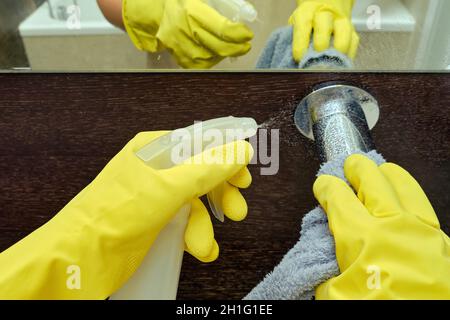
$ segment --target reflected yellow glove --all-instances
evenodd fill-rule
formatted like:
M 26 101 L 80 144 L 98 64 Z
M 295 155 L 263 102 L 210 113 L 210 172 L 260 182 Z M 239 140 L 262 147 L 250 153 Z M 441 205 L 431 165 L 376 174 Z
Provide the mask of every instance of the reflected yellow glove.
M 314 49 L 319 52 L 328 49 L 331 44 L 331 36 L 334 35 L 334 47 L 339 51 L 354 59 L 356 55 L 359 42 L 359 37 L 351 21 L 351 17 L 354 0 L 297 0 L 298 6 L 290 18 L 289 23 L 294 27 L 293 40 L 293 57 L 298 63 L 303 57 L 310 45 L 311 35 L 313 32 L 313 39 Z
M 321 299 L 450 299 L 450 239 L 440 228 L 439 222 L 432 207 L 420 186 L 409 173 L 395 164 L 387 163 L 378 167 L 374 162 L 361 155 L 353 155 L 346 160 L 344 168 L 346 178 L 354 188 L 355 192 L 343 181 L 335 177 L 325 175 L 318 178 L 314 185 L 314 194 L 328 215 L 329 227 L 335 239 L 337 259 L 341 274 L 316 288 L 316 298 Z
M 139 49 L 154 52 L 166 47 L 171 52 L 179 65 L 185 68 L 209 68 L 218 63 L 226 57 L 234 57 L 246 54 L 251 48 L 250 41 L 253 37 L 253 33 L 243 24 L 230 21 L 212 8 L 203 0 L 123 0 L 123 20 L 128 34 L 133 42 Z
M 227 195 L 227 201 L 233 201 L 226 213 L 239 220 L 245 217 L 247 209 L 244 199 L 233 185 L 247 187 L 251 179 L 245 168 L 253 154 L 252 146 L 243 140 L 210 150 L 225 159 L 221 164 L 204 161 L 203 154 L 195 156 L 196 160 L 165 170 L 153 170 L 136 156 L 135 152 L 165 132 L 140 133 L 124 147 L 107 165 L 95 179 L 46 224 L 0 254 L 0 299 L 105 299 L 123 285 L 138 267 L 159 233 L 184 204 L 193 201 L 192 210 L 185 235 L 186 245 L 191 253 L 201 260 L 210 261 L 217 257 L 218 250 L 209 216 L 198 198 L 229 179 L 232 184 L 228 184 L 232 196 Z M 235 152 L 233 157 L 226 158 L 231 152 Z M 244 152 L 244 157 L 236 152 Z

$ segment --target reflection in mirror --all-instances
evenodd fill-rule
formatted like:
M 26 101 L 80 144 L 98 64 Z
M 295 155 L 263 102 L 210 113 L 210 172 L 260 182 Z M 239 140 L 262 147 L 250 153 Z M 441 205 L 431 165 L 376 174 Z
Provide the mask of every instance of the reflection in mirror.
M 200 68 L 251 70 L 256 68 L 294 68 L 333 69 L 352 68 L 358 70 L 446 70 L 450 64 L 450 1 L 442 0 L 298 0 L 284 0 L 282 5 L 277 0 L 249 0 L 250 6 L 243 0 L 193 0 L 187 1 L 153 0 L 4 0 L 0 2 L 0 69 L 65 70 L 138 70 Z M 258 13 L 252 20 L 252 7 Z M 288 21 L 295 27 L 293 33 Z

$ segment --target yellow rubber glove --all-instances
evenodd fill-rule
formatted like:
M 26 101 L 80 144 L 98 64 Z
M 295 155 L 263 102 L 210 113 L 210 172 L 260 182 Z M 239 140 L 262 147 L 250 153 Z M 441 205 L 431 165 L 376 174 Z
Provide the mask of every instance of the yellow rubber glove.
M 351 21 L 351 17 L 354 0 L 297 0 L 298 6 L 288 21 L 294 27 L 293 40 L 293 57 L 298 63 L 303 57 L 310 45 L 311 35 L 313 31 L 313 39 L 314 49 L 320 52 L 329 48 L 331 44 L 331 36 L 334 35 L 334 47 L 339 51 L 354 59 L 356 55 L 359 42 L 359 37 Z
M 194 201 L 185 237 L 188 250 L 201 260 L 214 260 L 218 254 L 218 247 L 215 241 L 210 219 L 204 207 L 198 198 L 228 180 L 240 186 L 248 186 L 250 182 L 246 166 L 252 156 L 253 151 L 250 144 L 243 140 L 210 150 L 227 160 L 226 155 L 236 151 L 234 160 L 212 163 L 204 160 L 203 154 L 197 155 L 193 161 L 165 170 L 153 170 L 136 156 L 135 152 L 165 132 L 147 132 L 138 135 L 126 145 L 124 149 L 115 156 L 95 179 L 46 224 L 0 254 L 0 299 L 105 299 L 123 285 L 138 267 L 158 234 L 184 204 Z M 246 213 L 246 202 L 234 186 L 228 185 L 234 194 L 226 199 L 234 202 L 226 213 L 239 218 L 244 218 Z M 237 152 L 243 152 L 246 157 L 238 156 Z M 73 275 L 79 275 L 78 280 L 74 280 Z
M 235 23 L 221 15 L 203 0 L 123 0 L 123 20 L 128 34 L 133 42 L 139 49 L 154 52 L 166 47 L 172 54 L 179 65 L 185 68 L 209 68 L 218 63 L 226 57 L 234 57 L 246 54 L 251 48 L 250 41 L 253 37 L 253 33 L 243 23 Z
M 321 299 L 450 299 L 450 239 L 441 229 L 434 211 L 425 194 L 415 179 L 401 167 L 391 163 L 386 163 L 378 167 L 374 162 L 361 155 L 353 155 L 346 159 L 344 169 L 346 178 L 354 188 L 355 192 L 343 181 L 335 177 L 325 175 L 318 178 L 314 185 L 314 194 L 328 215 L 329 227 L 335 239 L 337 260 L 341 274 L 319 286 L 316 291 L 316 298 Z

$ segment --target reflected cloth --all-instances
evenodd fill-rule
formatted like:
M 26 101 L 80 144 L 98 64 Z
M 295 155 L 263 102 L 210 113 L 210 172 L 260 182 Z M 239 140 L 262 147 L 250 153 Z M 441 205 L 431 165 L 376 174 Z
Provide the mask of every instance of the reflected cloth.
M 300 239 L 288 253 L 283 258 L 281 262 L 275 267 L 273 271 L 266 276 L 243 300 L 311 300 L 314 296 L 316 287 L 331 278 L 339 275 L 339 268 L 336 260 L 334 239 L 329 230 L 327 218 L 325 213 L 321 207 L 317 207 L 304 216 L 300 235 Z M 325 174 L 333 175 L 346 181 L 343 170 L 345 159 L 349 156 L 343 155 L 343 156 L 322 165 L 317 175 L 318 176 Z M 379 165 L 385 162 L 384 158 L 374 150 L 365 155 L 374 161 Z
M 315 51 L 312 44 L 310 46 L 303 59 L 298 63 L 295 62 L 292 55 L 292 50 L 293 28 L 291 26 L 278 29 L 272 33 L 258 60 L 256 67 L 258 69 L 341 69 L 352 68 L 353 64 L 350 58 L 333 48 L 320 52 Z

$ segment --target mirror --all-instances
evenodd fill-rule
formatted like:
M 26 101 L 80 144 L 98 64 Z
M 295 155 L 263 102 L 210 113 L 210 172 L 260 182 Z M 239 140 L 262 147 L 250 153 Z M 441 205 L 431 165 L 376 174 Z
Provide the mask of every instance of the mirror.
M 106 2 L 110 4 L 115 0 L 100 1 L 87 0 L 5 0 L 0 3 L 0 70 L 104 71 L 181 69 L 167 49 L 157 53 L 146 52 L 137 49 L 126 32 L 122 29 L 113 25 L 104 17 L 109 15 L 100 9 L 99 4 Z M 444 70 L 450 68 L 450 2 L 445 0 L 356 0 L 352 15 L 352 22 L 361 38 L 358 53 L 353 63 L 353 68 L 357 70 Z M 294 11 L 297 5 L 295 0 L 250 0 L 259 15 L 256 21 L 248 24 L 254 33 L 251 50 L 245 55 L 235 58 L 226 58 L 211 69 L 219 70 L 254 70 L 259 58 L 264 51 L 267 42 L 273 32 L 279 28 L 286 26 L 289 17 Z

